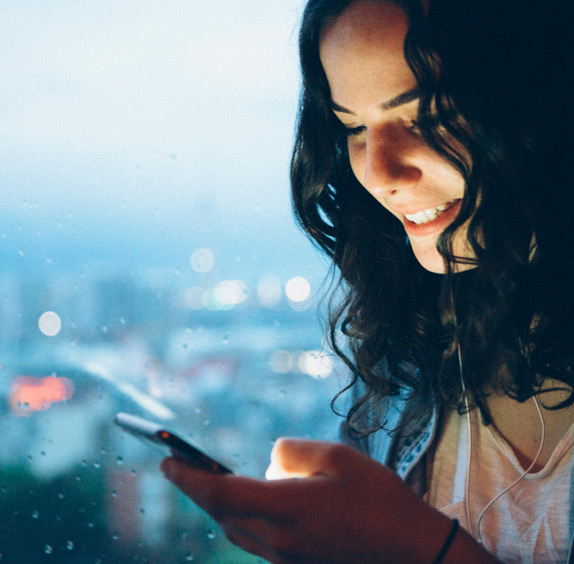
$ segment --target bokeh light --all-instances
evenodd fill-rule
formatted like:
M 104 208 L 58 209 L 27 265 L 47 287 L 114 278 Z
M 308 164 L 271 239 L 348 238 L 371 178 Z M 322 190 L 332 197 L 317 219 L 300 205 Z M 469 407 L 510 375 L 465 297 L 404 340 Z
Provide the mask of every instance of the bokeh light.
M 62 326 L 61 320 L 58 314 L 52 311 L 47 311 L 41 315 L 38 321 L 38 325 L 40 330 L 44 335 L 52 337 L 57 335 L 60 331 Z
M 208 248 L 198 248 L 191 254 L 190 259 L 190 265 L 193 270 L 199 273 L 205 274 L 209 272 L 213 269 L 215 262 L 215 258 L 213 252 Z
M 306 301 L 310 298 L 311 292 L 311 286 L 306 278 L 298 276 L 290 279 L 285 286 L 285 293 L 290 302 L 301 303 Z

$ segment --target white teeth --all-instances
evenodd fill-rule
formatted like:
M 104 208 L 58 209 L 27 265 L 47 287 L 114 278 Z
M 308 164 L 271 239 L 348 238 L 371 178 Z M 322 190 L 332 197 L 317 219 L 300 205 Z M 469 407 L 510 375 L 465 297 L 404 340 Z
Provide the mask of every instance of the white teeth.
M 410 221 L 418 225 L 427 223 L 434 220 L 453 204 L 457 200 L 453 200 L 444 204 L 418 212 L 414 214 L 405 214 L 405 217 Z

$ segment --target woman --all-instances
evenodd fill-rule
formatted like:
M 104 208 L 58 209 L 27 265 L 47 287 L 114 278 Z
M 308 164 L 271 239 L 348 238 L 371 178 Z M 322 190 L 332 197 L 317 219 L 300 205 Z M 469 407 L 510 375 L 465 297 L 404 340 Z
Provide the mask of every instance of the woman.
M 470 1 L 308 0 L 300 35 L 303 88 L 292 170 L 293 195 L 298 220 L 339 269 L 346 299 L 331 312 L 331 343 L 352 369 L 351 404 L 343 430 L 344 445 L 282 439 L 274 447 L 268 478 L 287 478 L 266 482 L 239 477 L 219 477 L 193 471 L 172 458 L 163 462 L 165 475 L 218 520 L 228 537 L 240 546 L 275 563 L 571 562 L 574 503 L 570 491 L 574 480 L 573 305 L 574 235 L 568 212 L 572 199 L 573 120 L 569 9 L 557 1 L 540 4 L 530 0 Z M 347 337 L 347 346 L 338 348 L 340 331 Z

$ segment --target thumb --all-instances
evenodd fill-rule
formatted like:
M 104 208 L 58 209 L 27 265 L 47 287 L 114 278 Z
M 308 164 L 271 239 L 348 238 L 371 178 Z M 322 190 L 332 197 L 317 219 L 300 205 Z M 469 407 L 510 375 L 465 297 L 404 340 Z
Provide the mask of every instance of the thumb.
M 281 438 L 276 441 L 271 453 L 271 462 L 266 474 L 267 479 L 302 478 L 320 475 L 337 476 L 345 474 L 345 469 L 349 467 L 349 457 L 360 457 L 364 456 L 349 447 L 338 443 L 287 438 Z

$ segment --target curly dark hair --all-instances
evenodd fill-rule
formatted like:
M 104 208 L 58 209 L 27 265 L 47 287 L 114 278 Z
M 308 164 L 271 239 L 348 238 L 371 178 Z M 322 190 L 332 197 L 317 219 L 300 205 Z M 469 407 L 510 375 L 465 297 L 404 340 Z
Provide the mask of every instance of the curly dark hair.
M 405 42 L 405 58 L 417 81 L 421 94 L 418 119 L 425 141 L 464 175 L 465 193 L 459 216 L 439 238 L 438 248 L 445 261 L 446 275 L 431 274 L 421 267 L 411 251 L 403 226 L 361 186 L 351 171 L 345 135 L 330 108 L 330 90 L 318 53 L 323 27 L 337 19 L 354 0 L 309 0 L 304 11 L 299 39 L 302 85 L 291 171 L 292 197 L 296 219 L 318 247 L 332 259 L 336 281 L 329 304 L 329 333 L 331 346 L 353 371 L 349 389 L 361 380 L 367 390 L 346 415 L 352 429 L 357 414 L 373 411 L 383 398 L 406 390 L 420 398 L 431 396 L 440 404 L 464 410 L 457 352 L 461 350 L 465 386 L 488 422 L 483 399 L 495 388 L 522 402 L 540 392 L 543 380 L 553 379 L 570 392 L 567 399 L 548 408 L 558 409 L 574 403 L 572 357 L 574 350 L 574 220 L 568 216 L 574 199 L 574 143 L 572 17 L 566 0 L 500 0 L 428 0 L 382 0 L 401 6 L 410 22 Z M 453 254 L 452 234 L 469 219 L 468 240 L 476 257 L 458 257 Z M 467 262 L 475 268 L 455 274 L 455 264 Z M 368 433 L 384 425 L 380 420 L 373 420 Z M 340 332 L 347 338 L 341 346 Z

